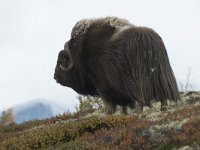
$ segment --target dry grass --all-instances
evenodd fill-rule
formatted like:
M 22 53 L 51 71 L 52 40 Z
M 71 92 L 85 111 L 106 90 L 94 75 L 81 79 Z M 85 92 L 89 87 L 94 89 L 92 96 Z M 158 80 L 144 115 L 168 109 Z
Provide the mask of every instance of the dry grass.
M 177 104 L 170 104 L 166 112 L 159 112 L 159 103 L 155 103 L 152 108 L 145 108 L 144 112 L 140 114 L 136 114 L 130 111 L 131 114 L 126 116 L 116 114 L 107 116 L 101 114 L 100 111 L 96 111 L 93 108 L 84 112 L 83 111 L 72 114 L 65 114 L 44 120 L 40 120 L 30 121 L 19 125 L 15 124 L 0 127 L 0 149 L 70 149 L 91 149 L 103 150 L 140 149 L 170 149 L 174 148 L 187 147 L 195 149 L 199 149 L 200 145 L 200 93 L 192 92 L 182 94 L 182 100 Z

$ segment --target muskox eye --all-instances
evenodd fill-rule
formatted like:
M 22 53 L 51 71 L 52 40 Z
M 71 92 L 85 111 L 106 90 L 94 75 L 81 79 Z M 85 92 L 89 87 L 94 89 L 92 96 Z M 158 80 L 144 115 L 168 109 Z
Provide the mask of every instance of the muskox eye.
M 75 38 L 71 38 L 71 40 L 69 42 L 69 48 L 72 48 L 77 45 L 77 39 Z

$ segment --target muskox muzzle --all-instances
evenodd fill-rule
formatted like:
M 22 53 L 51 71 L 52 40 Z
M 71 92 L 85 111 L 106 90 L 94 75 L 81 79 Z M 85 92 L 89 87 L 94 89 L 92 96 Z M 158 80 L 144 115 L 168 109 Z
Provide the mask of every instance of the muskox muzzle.
M 60 59 L 59 65 L 61 69 L 61 70 L 66 71 L 68 71 L 73 68 L 73 63 L 72 59 L 68 45 L 68 41 L 65 45 L 65 46 L 64 50 L 61 51 L 59 55 Z

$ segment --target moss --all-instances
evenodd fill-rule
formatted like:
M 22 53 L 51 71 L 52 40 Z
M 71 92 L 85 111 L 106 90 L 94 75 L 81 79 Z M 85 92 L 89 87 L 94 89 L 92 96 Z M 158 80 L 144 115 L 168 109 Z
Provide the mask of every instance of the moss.
M 200 103 L 196 95 L 195 101 L 189 102 L 191 96 L 187 95 L 185 102 L 175 105 L 170 105 L 168 110 L 164 112 L 161 112 L 157 110 L 157 104 L 155 104 L 156 107 L 147 109 L 142 113 L 138 115 L 129 115 L 125 116 L 121 115 L 101 115 L 101 110 L 95 111 L 94 108 L 85 110 L 83 109 L 72 114 L 71 113 L 67 113 L 43 120 L 35 120 L 18 124 L 13 123 L 7 126 L 0 126 L 0 149 L 54 149 L 85 149 L 110 150 L 133 149 L 170 149 L 183 147 L 188 145 L 194 149 L 198 149 L 200 144 Z
M 50 145 L 55 145 L 58 143 L 63 142 L 67 142 L 73 140 L 77 137 L 85 133 L 85 132 L 89 132 L 93 133 L 97 130 L 104 128 L 108 129 L 115 126 L 119 126 L 123 125 L 132 120 L 134 120 L 134 117 L 130 116 L 108 116 L 103 118 L 93 117 L 88 118 L 79 120 L 74 122 L 70 122 L 65 124 L 53 124 L 37 127 L 39 128 L 34 128 L 27 130 L 24 131 L 22 135 L 20 131 L 20 133 L 14 137 L 10 136 L 6 138 L 8 139 L 2 141 L 1 145 L 3 145 L 7 148 L 12 146 L 18 148 L 22 147 L 26 147 L 31 149 L 44 148 L 48 147 Z

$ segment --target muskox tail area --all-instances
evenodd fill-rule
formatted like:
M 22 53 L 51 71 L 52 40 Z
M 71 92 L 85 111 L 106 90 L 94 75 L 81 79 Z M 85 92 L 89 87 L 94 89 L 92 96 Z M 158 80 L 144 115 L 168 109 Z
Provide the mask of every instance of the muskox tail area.
M 152 100 L 159 100 L 162 102 L 167 102 L 167 99 L 175 101 L 179 100 L 180 98 L 176 81 L 172 68 L 171 68 L 167 52 L 163 42 L 160 36 L 156 32 L 151 29 L 143 27 L 136 27 L 129 29 L 129 39 L 128 37 L 131 46 L 128 50 L 129 55 L 127 57 L 129 61 L 130 67 L 131 65 L 132 74 L 134 82 L 134 86 L 133 90 L 137 91 L 135 96 L 137 97 L 138 101 L 146 105 L 150 105 Z

